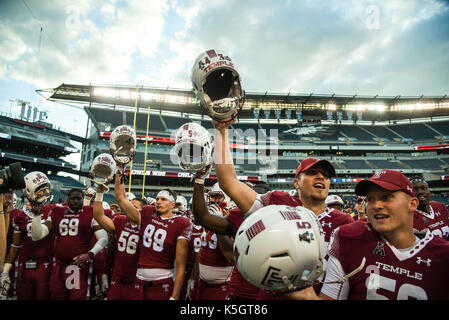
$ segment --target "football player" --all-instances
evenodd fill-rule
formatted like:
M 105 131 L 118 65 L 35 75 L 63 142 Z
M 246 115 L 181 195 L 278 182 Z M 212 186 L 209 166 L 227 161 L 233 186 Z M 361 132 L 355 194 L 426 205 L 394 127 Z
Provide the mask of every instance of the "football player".
M 326 198 L 325 203 L 327 207 L 336 209 L 342 212 L 343 212 L 344 206 L 344 202 L 342 198 L 336 195 L 330 195 Z
M 418 177 L 411 180 L 417 199 L 418 197 L 419 203 L 418 208 L 414 215 L 414 227 L 416 230 L 425 232 L 427 227 L 433 234 L 447 240 L 449 239 L 449 214 L 444 204 L 439 202 L 430 200 L 431 195 L 427 182 Z
M 198 281 L 195 296 L 195 300 L 224 300 L 227 294 L 229 282 L 231 278 L 234 262 L 234 257 L 232 248 L 232 244 L 229 239 L 218 235 L 211 231 L 205 230 L 201 237 L 201 249 L 199 253 L 199 259 L 197 259 L 198 267 Z M 214 185 L 208 196 L 209 200 L 208 212 L 215 215 L 222 217 L 227 215 L 225 196 L 219 187 Z
M 90 298 L 90 291 L 88 280 L 92 272 L 91 268 L 94 256 L 104 249 L 108 242 L 108 236 L 106 231 L 100 227 L 93 217 L 93 211 L 92 206 L 87 206 L 83 207 L 83 190 L 74 188 L 69 191 L 68 196 L 68 207 L 63 207 L 57 206 L 53 208 L 45 222 L 41 224 L 41 214 L 35 212 L 31 227 L 31 236 L 34 241 L 38 241 L 53 234 L 56 236 L 54 246 L 55 258 L 50 283 L 51 300 L 85 300 Z M 97 237 L 97 241 L 93 247 L 91 247 L 91 240 L 93 233 Z
M 107 296 L 107 300 L 130 300 L 134 298 L 134 285 L 137 267 L 138 255 L 139 227 L 130 221 L 125 215 L 117 215 L 112 218 L 106 214 L 102 205 L 103 195 L 106 189 L 103 185 L 98 185 L 93 208 L 93 215 L 100 226 L 110 233 L 114 235 L 114 250 L 115 254 L 109 290 Z M 139 199 L 132 199 L 132 205 L 139 211 L 143 209 L 143 206 Z
M 356 213 L 355 213 L 354 217 L 353 217 L 356 222 L 358 220 L 367 221 L 366 208 L 366 204 L 365 197 L 363 196 L 358 196 L 354 208 Z
M 139 241 L 139 257 L 135 288 L 137 292 L 136 299 L 149 300 L 178 300 L 184 280 L 189 243 L 192 226 L 191 222 L 184 216 L 172 214 L 176 199 L 176 193 L 168 189 L 163 189 L 157 194 L 155 206 L 145 206 L 140 212 L 127 200 L 124 184 L 121 183 L 121 174 L 117 173 L 115 183 L 115 196 L 118 203 L 130 221 L 140 226 Z
M 51 195 L 51 187 L 50 182 L 46 175 L 41 172 L 35 171 L 28 174 L 24 177 L 26 184 L 24 191 L 24 195 L 30 203 L 31 210 L 19 210 L 15 214 L 12 224 L 13 228 L 13 237 L 4 268 L 4 274 L 2 274 L 2 278 L 6 277 L 9 282 L 9 272 L 13 266 L 18 255 L 18 275 L 16 281 L 16 291 L 18 300 L 48 300 L 50 296 L 49 284 L 53 257 L 53 237 L 47 237 L 39 241 L 33 241 L 31 238 L 31 226 L 34 214 L 40 214 L 44 222 L 50 211 L 57 204 L 46 205 Z
M 340 226 L 333 234 L 330 246 L 325 282 L 318 297 L 311 288 L 289 294 L 290 297 L 300 299 L 337 299 L 360 300 L 398 300 L 409 299 L 416 300 L 449 299 L 449 275 L 446 271 L 449 267 L 449 243 L 427 230 L 426 234 L 413 233 L 413 216 L 419 204 L 409 180 L 399 171 L 383 169 L 377 172 L 368 180 L 362 180 L 355 187 L 356 195 L 366 196 L 367 206 L 368 222 L 357 222 Z M 350 272 L 354 274 L 342 284 L 340 283 Z M 352 270 L 359 270 L 355 275 Z
M 189 242 L 188 253 L 186 264 L 186 272 L 183 285 L 180 296 L 181 299 L 192 300 L 194 297 L 194 291 L 196 287 L 196 282 L 197 276 L 192 276 L 193 270 L 195 266 L 198 267 L 197 262 L 196 264 L 198 254 L 200 251 L 202 245 L 201 238 L 202 235 L 205 230 L 202 226 L 196 224 L 192 217 L 191 208 L 185 212 L 185 216 L 190 220 L 192 224 L 192 228 L 191 237 Z
M 225 216 L 215 215 L 209 209 L 206 204 L 203 193 L 204 187 L 203 188 L 204 179 L 209 173 L 211 167 L 210 165 L 202 171 L 198 171 L 195 175 L 195 179 L 192 212 L 198 224 L 205 226 L 205 228 L 216 232 L 218 238 L 223 237 L 234 238 L 237 231 L 244 219 L 244 214 L 239 208 L 231 209 L 229 214 Z M 237 269 L 234 264 L 234 266 L 228 288 L 226 299 L 231 300 L 255 300 L 260 290 L 244 279 Z M 260 189 L 257 185 L 252 187 L 259 193 L 265 193 L 270 190 L 265 188 Z
M 93 270 L 91 286 L 91 299 L 104 299 L 106 296 L 109 289 L 110 262 L 110 258 L 108 249 L 108 245 L 95 256 L 93 260 Z M 94 202 L 94 198 L 96 194 L 96 190 L 92 187 L 86 187 L 84 190 L 84 194 L 83 207 L 88 206 L 93 206 Z M 103 206 L 106 210 L 105 209 L 105 213 L 108 217 L 112 217 L 113 211 L 106 207 L 109 205 L 105 202 L 103 202 Z M 97 240 L 97 239 L 94 233 L 91 240 L 91 246 L 94 246 Z M 108 234 L 108 243 L 111 242 Z
M 247 215 L 248 215 L 265 206 L 273 204 L 296 206 L 303 206 L 316 214 L 322 226 L 325 233 L 325 242 L 329 242 L 332 231 L 341 225 L 355 222 L 350 216 L 334 208 L 326 208 L 325 200 L 328 195 L 330 184 L 330 178 L 335 175 L 335 170 L 333 166 L 329 161 L 315 158 L 307 158 L 302 161 L 297 168 L 294 180 L 294 186 L 298 193 L 298 197 L 293 197 L 287 192 L 272 191 L 262 195 L 258 195 L 257 192 L 244 183 L 238 180 L 229 147 L 228 140 L 228 127 L 235 119 L 228 122 L 223 122 L 213 121 L 215 129 L 215 170 L 220 186 L 223 190 L 236 204 Z M 261 291 L 260 299 L 271 299 L 275 296 L 268 293 L 264 290 Z

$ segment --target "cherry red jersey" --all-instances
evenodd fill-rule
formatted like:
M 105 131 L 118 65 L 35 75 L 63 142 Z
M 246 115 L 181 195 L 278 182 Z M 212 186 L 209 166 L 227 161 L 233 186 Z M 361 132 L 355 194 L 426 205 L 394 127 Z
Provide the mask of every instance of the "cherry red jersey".
M 318 215 L 317 217 L 321 224 L 325 235 L 325 241 L 326 245 L 328 244 L 332 233 L 335 229 L 341 225 L 351 223 L 355 220 L 349 215 L 342 212 L 337 209 L 333 208 L 326 208 L 325 211 Z
M 415 211 L 414 216 L 414 220 L 413 225 L 415 230 L 422 233 L 425 229 L 429 229 L 433 234 L 449 241 L 449 213 L 444 204 L 435 201 L 431 201 L 429 208 L 429 213 L 418 210 Z
M 132 225 L 126 216 L 122 215 L 117 215 L 112 219 L 115 227 L 115 253 L 113 273 L 118 276 L 126 278 L 128 280 L 133 280 L 136 274 L 138 258 L 139 228 L 137 225 Z
M 330 246 L 329 254 L 338 260 L 345 274 L 352 272 L 361 264 L 362 258 L 367 258 L 363 269 L 349 279 L 349 289 L 347 298 L 353 300 L 366 300 L 383 299 L 397 300 L 408 299 L 449 299 L 449 272 L 449 242 L 435 236 L 429 231 L 409 249 L 399 250 L 393 247 L 376 232 L 369 223 L 356 222 L 341 226 L 336 232 Z M 322 292 L 326 294 L 324 286 Z
M 139 255 L 138 268 L 152 268 L 173 269 L 174 265 L 177 240 L 180 239 L 190 240 L 192 224 L 186 217 L 178 215 L 174 215 L 168 218 L 164 218 L 157 214 L 154 206 L 144 206 L 141 212 L 141 221 L 139 237 L 140 238 L 139 245 L 140 254 Z
M 93 227 L 99 225 L 93 217 L 93 211 L 92 206 L 86 206 L 82 209 L 76 212 L 71 211 L 68 207 L 62 207 L 58 206 L 52 209 L 47 220 L 53 223 L 54 231 L 56 237 L 55 242 L 55 257 L 60 260 L 65 261 L 71 260 L 77 255 L 88 252 L 91 248 L 91 240 L 94 233 Z
M 203 265 L 211 266 L 216 267 L 222 267 L 233 266 L 233 263 L 230 263 L 223 255 L 218 243 L 217 235 L 213 232 L 209 231 L 205 231 L 201 236 L 201 243 L 202 247 L 201 248 L 199 262 Z
M 298 206 L 302 206 L 302 204 L 301 200 L 297 197 L 292 197 L 289 193 L 285 192 L 277 191 L 271 191 L 262 195 L 258 196 L 256 201 L 260 201 L 261 202 L 263 206 L 272 205 L 286 205 L 295 207 Z
M 19 253 L 19 263 L 28 260 L 47 260 L 53 258 L 53 244 L 54 238 L 52 234 L 38 241 L 33 241 L 31 237 L 31 226 L 34 215 L 28 211 L 17 210 L 17 211 L 13 219 L 13 224 L 14 232 L 20 233 L 22 241 L 22 247 Z M 41 222 L 44 223 L 48 216 L 51 207 L 47 206 L 43 208 L 41 216 Z
M 234 267 L 228 287 L 232 295 L 249 299 L 256 299 L 259 291 L 259 288 L 253 285 L 249 282 L 242 276 L 238 270 L 237 266 L 234 263 Z M 226 217 L 227 220 L 231 222 L 233 231 L 233 237 L 235 237 L 237 231 L 244 219 L 244 214 L 237 208 L 230 210 L 229 214 Z
M 196 256 L 200 250 L 201 248 L 201 236 L 203 233 L 205 229 L 201 226 L 196 225 L 192 223 L 192 228 L 191 237 L 189 243 L 189 248 L 187 260 L 186 265 L 188 267 L 193 267 L 195 260 Z

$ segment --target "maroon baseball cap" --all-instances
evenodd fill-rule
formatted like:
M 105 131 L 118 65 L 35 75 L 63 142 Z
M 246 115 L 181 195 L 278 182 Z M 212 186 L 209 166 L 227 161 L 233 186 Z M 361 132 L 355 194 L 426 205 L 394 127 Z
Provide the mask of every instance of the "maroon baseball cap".
M 316 165 L 322 167 L 328 172 L 329 178 L 333 177 L 336 173 L 334 168 L 330 161 L 325 160 L 321 160 L 316 158 L 306 158 L 301 162 L 297 168 L 295 176 L 295 179 L 299 174 L 300 173 L 306 171 Z
M 393 191 L 402 191 L 414 197 L 415 196 L 413 187 L 408 178 L 403 175 L 400 171 L 384 169 L 377 172 L 368 180 L 366 179 L 359 182 L 355 187 L 355 193 L 360 196 L 366 196 L 368 189 L 370 185 L 374 184 L 386 190 Z

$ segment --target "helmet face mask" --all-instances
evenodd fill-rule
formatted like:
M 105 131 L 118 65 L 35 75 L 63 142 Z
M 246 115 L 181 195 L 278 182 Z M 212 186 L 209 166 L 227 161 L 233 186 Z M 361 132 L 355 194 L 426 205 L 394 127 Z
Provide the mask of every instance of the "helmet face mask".
M 129 126 L 125 125 L 121 125 L 114 129 L 110 136 L 109 141 L 110 153 L 114 159 L 119 165 L 124 166 L 132 161 L 136 154 L 136 148 L 137 140 L 135 131 Z
M 219 122 L 229 121 L 229 117 L 232 120 L 237 116 L 243 106 L 245 98 L 245 91 L 242 89 L 240 76 L 231 58 L 224 51 L 211 49 L 201 53 L 197 58 L 192 68 L 192 72 L 191 79 L 194 92 L 200 103 L 201 108 L 213 119 Z
M 200 125 L 194 122 L 190 122 L 183 125 L 178 129 L 175 135 L 175 145 L 173 150 L 176 156 L 181 169 L 189 171 L 198 171 L 204 169 L 208 165 L 212 163 L 212 147 L 210 135 L 206 129 Z
M 245 279 L 257 287 L 267 290 L 274 290 L 287 291 L 293 288 L 299 289 L 314 285 L 323 272 L 323 264 L 326 251 L 323 230 L 317 218 L 313 212 L 303 207 L 291 207 L 283 205 L 272 205 L 261 208 L 247 217 L 240 226 L 235 237 L 234 250 L 236 265 L 239 271 Z
M 92 181 L 97 184 L 106 184 L 110 182 L 115 173 L 116 165 L 115 161 L 110 154 L 104 153 L 97 156 L 93 161 L 89 174 Z

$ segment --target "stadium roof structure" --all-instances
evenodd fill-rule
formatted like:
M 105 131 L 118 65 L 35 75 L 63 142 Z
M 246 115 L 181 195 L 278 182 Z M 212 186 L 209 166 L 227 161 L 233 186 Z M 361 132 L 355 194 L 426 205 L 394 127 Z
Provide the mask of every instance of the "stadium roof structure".
M 302 121 L 341 120 L 354 120 L 374 121 L 399 120 L 417 118 L 449 116 L 449 95 L 437 96 L 384 96 L 321 94 L 311 93 L 307 94 L 246 92 L 246 98 L 244 106 L 239 116 L 240 119 L 264 118 L 269 119 L 296 119 Z M 81 104 L 87 107 L 94 105 L 117 109 L 124 107 L 130 107 L 140 109 L 148 108 L 189 114 L 204 115 L 192 90 L 125 85 L 98 85 L 62 84 L 54 89 L 40 89 L 36 91 L 50 101 Z

